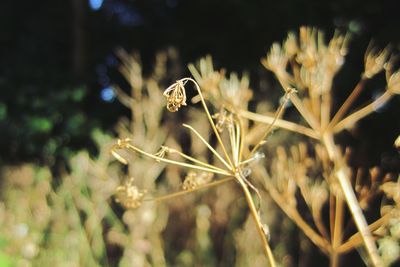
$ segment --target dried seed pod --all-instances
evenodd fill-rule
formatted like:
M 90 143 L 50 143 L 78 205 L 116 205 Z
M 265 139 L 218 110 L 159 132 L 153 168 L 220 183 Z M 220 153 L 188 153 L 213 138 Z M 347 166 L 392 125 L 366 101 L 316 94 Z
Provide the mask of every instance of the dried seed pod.
M 117 187 L 116 192 L 116 202 L 119 203 L 123 206 L 128 209 L 134 209 L 138 208 L 142 204 L 144 196 L 145 196 L 146 192 L 146 190 L 141 190 L 137 188 L 137 187 L 133 185 L 134 178 L 130 178 L 125 184 Z
M 364 61 L 365 61 L 365 69 L 364 73 L 365 77 L 370 78 L 371 78 L 384 69 L 385 64 L 387 61 L 390 55 L 389 50 L 388 48 L 383 48 L 385 49 L 379 51 L 376 49 L 372 48 L 372 44 L 367 50 Z
M 184 190 L 192 190 L 200 186 L 208 183 L 212 180 L 213 176 L 213 174 L 212 173 L 204 172 L 197 173 L 193 171 L 190 171 L 186 176 L 182 186 L 183 191 Z
M 182 106 L 186 106 L 186 94 L 185 89 L 184 87 L 187 81 L 178 80 L 178 81 L 170 86 L 165 90 L 163 94 L 167 99 L 167 109 L 171 112 L 176 112 Z

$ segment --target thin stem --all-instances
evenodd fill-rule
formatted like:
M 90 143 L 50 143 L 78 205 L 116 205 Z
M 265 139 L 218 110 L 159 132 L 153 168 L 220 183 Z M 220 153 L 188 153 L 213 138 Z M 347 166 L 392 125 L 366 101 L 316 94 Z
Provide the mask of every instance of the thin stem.
M 274 123 L 276 127 L 279 127 L 290 131 L 299 133 L 312 138 L 315 139 L 319 139 L 319 135 L 312 129 L 295 123 L 284 120 L 278 119 L 276 119 Z M 271 116 L 266 115 L 262 115 L 252 112 L 245 110 L 241 110 L 240 112 L 239 110 L 239 115 L 247 119 L 267 124 L 271 124 L 273 123 L 275 118 Z
M 182 124 L 182 125 L 192 131 L 207 147 L 228 169 L 231 169 L 231 167 L 222 157 L 205 139 L 191 126 L 186 124 Z
M 353 235 L 336 250 L 340 253 L 345 253 L 363 244 L 363 240 L 359 232 L 358 232 Z M 386 224 L 391 217 L 393 215 L 389 212 L 368 226 L 369 230 L 372 232 L 379 228 L 380 227 Z
M 379 267 L 384 266 L 379 256 L 379 254 L 373 238 L 368 228 L 368 225 L 360 207 L 358 201 L 347 176 L 345 168 L 340 164 L 342 161 L 335 148 L 332 135 L 325 134 L 323 138 L 323 142 L 328 152 L 329 157 L 334 163 L 337 169 L 336 176 L 338 180 L 346 201 L 356 225 L 358 230 L 360 233 L 367 251 L 374 266 Z
M 185 78 L 181 80 L 184 81 L 192 81 L 190 82 L 194 83 L 195 87 L 198 92 L 201 99 L 202 104 L 205 111 L 207 115 L 209 121 L 215 134 L 220 145 L 221 146 L 225 156 L 229 163 L 231 167 L 231 169 L 233 169 L 233 165 L 225 147 L 220 136 L 213 120 L 210 114 L 199 86 L 196 81 L 191 78 Z
M 235 152 L 238 152 L 238 148 L 236 146 L 236 130 L 234 126 L 232 124 L 228 126 L 228 129 L 230 141 L 231 149 L 233 157 L 233 160 L 234 166 L 238 166 L 238 153 Z
M 151 199 L 146 199 L 142 201 L 154 201 L 159 202 L 168 200 L 187 194 L 196 191 L 217 186 L 227 182 L 235 180 L 235 178 L 234 176 L 230 176 L 219 180 L 202 185 L 199 185 L 199 186 L 195 188 L 177 192 L 162 196 Z
M 317 229 L 322 236 L 325 240 L 329 240 L 329 234 L 327 230 L 321 217 L 321 213 L 319 211 L 318 213 L 313 211 L 312 212 L 313 218 Z
M 312 112 L 304 106 L 302 102 L 298 97 L 297 95 L 290 94 L 290 99 L 294 105 L 301 115 L 311 127 L 313 129 L 316 131 L 319 131 L 320 126 L 317 121 Z M 288 91 L 285 89 L 290 87 L 289 84 L 277 75 L 277 78 L 281 85 L 284 89 L 284 91 Z
M 343 232 L 343 212 L 344 214 L 343 200 L 339 193 L 336 197 L 335 212 L 334 230 L 333 235 L 333 250 L 336 250 L 337 247 L 339 247 L 342 241 L 343 235 L 342 230 Z
M 236 173 L 235 177 L 241 186 L 243 191 L 245 195 L 246 201 L 250 210 L 250 212 L 255 223 L 258 232 L 262 242 L 264 250 L 266 254 L 269 264 L 270 267 L 276 267 L 276 265 L 271 248 L 270 247 L 267 239 L 266 234 L 264 231 L 264 227 L 262 223 L 256 208 L 250 192 L 248 188 L 246 183 L 240 173 Z
M 357 121 L 358 121 L 373 112 L 376 111 L 377 107 L 379 107 L 386 103 L 392 97 L 392 93 L 388 90 L 385 91 L 385 92 L 374 101 L 366 106 L 348 116 L 336 124 L 333 128 L 333 132 L 337 133 Z
M 331 104 L 332 103 L 331 98 L 332 100 L 330 93 L 328 92 L 322 95 L 321 114 L 321 128 L 324 129 L 329 125 L 330 118 Z
M 237 162 L 235 163 L 237 167 L 238 166 L 241 159 L 241 152 L 240 154 L 241 146 L 241 135 L 242 137 L 241 129 L 242 129 L 239 124 L 240 123 L 235 123 L 236 135 L 235 145 L 237 150 L 237 151 L 234 152 L 236 157 Z
M 331 121 L 328 126 L 328 128 L 333 128 L 342 118 L 357 98 L 360 94 L 363 89 L 367 79 L 363 76 L 351 93 L 336 113 L 332 120 Z
M 130 144 L 125 144 L 124 147 L 131 149 L 138 153 L 142 154 L 155 160 L 176 165 L 183 167 L 200 170 L 208 172 L 229 176 L 232 174 L 227 171 L 223 170 L 224 171 L 219 171 L 215 169 L 208 168 L 196 165 L 180 162 L 173 160 L 162 158 L 146 152 Z M 122 163 L 127 162 L 124 158 L 123 158 L 117 153 L 115 148 L 113 148 L 111 152 L 114 156 L 118 156 L 117 159 L 123 159 Z M 120 149 L 123 147 L 116 147 Z
M 274 118 L 262 137 L 259 141 L 254 147 L 251 151 L 249 157 L 251 157 L 258 149 L 264 142 L 264 141 L 268 135 L 269 135 L 273 128 L 276 122 L 281 116 L 282 115 L 286 105 L 290 98 L 289 98 L 293 91 L 292 89 L 288 89 L 285 93 L 283 102 L 275 113 Z
M 244 146 L 244 136 L 246 136 L 245 132 L 245 128 L 243 127 L 243 123 L 241 118 L 242 117 L 238 116 L 238 121 L 240 129 L 241 137 L 240 135 L 239 151 L 239 155 L 238 157 L 240 162 L 242 159 L 243 152 Z
M 225 171 L 225 170 L 214 166 L 196 159 L 177 150 L 172 148 L 168 148 L 168 152 L 171 153 L 175 153 L 186 159 L 203 166 L 209 168 L 214 169 L 218 171 Z
M 272 183 L 268 179 L 270 178 L 265 178 L 264 183 L 265 187 L 274 201 L 285 213 L 289 217 L 305 234 L 315 245 L 321 248 L 323 252 L 328 253 L 332 250 L 329 243 L 312 228 L 306 223 L 297 210 L 287 205 L 285 200 L 279 193 L 275 188 Z
M 290 99 L 294 105 L 301 115 L 311 127 L 312 128 L 316 131 L 319 131 L 320 126 L 319 126 L 318 122 L 315 118 L 312 112 L 311 112 L 304 107 L 301 100 L 296 96 L 298 95 L 290 95 Z
M 340 257 L 339 259 L 340 253 L 337 252 L 337 248 L 341 245 L 343 236 L 343 215 L 344 209 L 343 204 L 343 200 L 339 192 L 337 196 L 336 195 L 335 212 L 334 227 L 332 244 L 331 259 L 331 266 L 337 266 L 339 265 Z

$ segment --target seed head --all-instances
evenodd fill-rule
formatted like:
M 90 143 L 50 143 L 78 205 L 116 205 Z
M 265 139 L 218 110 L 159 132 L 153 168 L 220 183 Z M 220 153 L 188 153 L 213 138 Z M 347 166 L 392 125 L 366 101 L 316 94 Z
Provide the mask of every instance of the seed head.
M 191 190 L 195 189 L 200 186 L 208 183 L 212 180 L 213 176 L 213 174 L 212 173 L 204 172 L 198 173 L 191 171 L 186 175 L 186 176 L 182 186 L 183 191 L 184 190 Z
M 146 190 L 141 190 L 136 187 L 133 183 L 134 178 L 130 178 L 125 184 L 118 187 L 117 186 L 116 193 L 116 201 L 117 203 L 121 203 L 121 205 L 128 209 L 134 209 L 140 207 L 141 204 L 143 200 Z
M 163 94 L 167 99 L 167 109 L 171 112 L 176 112 L 182 106 L 186 106 L 186 94 L 184 86 L 185 85 L 187 81 L 178 80 L 178 81 L 170 86 L 165 90 Z
M 364 74 L 366 78 L 371 78 L 383 70 L 386 63 L 390 55 L 390 53 L 388 47 L 387 47 L 382 50 L 377 50 L 376 48 L 372 48 L 372 44 L 367 50 L 364 60 L 365 64 L 365 69 Z

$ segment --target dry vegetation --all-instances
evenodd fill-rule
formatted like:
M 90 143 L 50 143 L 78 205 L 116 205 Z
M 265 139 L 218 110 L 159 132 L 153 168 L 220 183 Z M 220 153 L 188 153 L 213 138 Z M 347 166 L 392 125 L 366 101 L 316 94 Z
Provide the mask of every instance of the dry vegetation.
M 19 266 L 307 266 L 311 263 L 297 261 L 285 247 L 293 240 L 285 234 L 291 225 L 288 219 L 278 220 L 278 207 L 329 260 L 331 266 L 339 266 L 344 255 L 357 248 L 367 266 L 388 266 L 400 256 L 400 182 L 398 174 L 384 172 L 377 167 L 368 170 L 350 168 L 351 149 L 337 146 L 334 138 L 336 134 L 355 125 L 358 121 L 372 113 L 400 91 L 400 73 L 394 69 L 394 58 L 387 49 L 380 50 L 370 47 L 365 54 L 365 68 L 355 88 L 338 110 L 332 110 L 334 79 L 344 63 L 348 48 L 349 36 L 336 33 L 328 42 L 320 31 L 304 27 L 296 34 L 290 33 L 283 44 L 274 44 L 262 64 L 275 75 L 283 90 L 281 105 L 271 113 L 263 111 L 267 103 L 253 100 L 254 112 L 248 107 L 253 95 L 247 75 L 228 74 L 223 70 L 214 70 L 211 57 L 202 58 L 197 64 L 188 65 L 193 77 L 180 79 L 168 87 L 167 81 L 175 76 L 166 69 L 167 64 L 174 64 L 175 52 L 159 53 L 151 76 L 143 77 L 139 57 L 119 51 L 122 73 L 131 86 L 131 93 L 115 87 L 118 98 L 131 112 L 131 119 L 121 119 L 117 126 L 119 141 L 99 133 L 95 134 L 100 150 L 99 156 L 93 160 L 83 151 L 71 160 L 72 169 L 57 183 L 46 168 L 38 168 L 30 165 L 3 169 L 0 214 L 0 249 L 13 258 L 0 257 Z M 360 108 L 354 106 L 355 101 L 369 82 L 383 72 L 386 78 L 386 89 L 379 97 Z M 296 138 L 280 141 L 281 145 L 266 143 L 272 131 L 290 131 Z M 300 115 L 297 121 L 284 120 L 285 109 L 290 102 Z M 307 254 L 307 248 L 298 252 Z

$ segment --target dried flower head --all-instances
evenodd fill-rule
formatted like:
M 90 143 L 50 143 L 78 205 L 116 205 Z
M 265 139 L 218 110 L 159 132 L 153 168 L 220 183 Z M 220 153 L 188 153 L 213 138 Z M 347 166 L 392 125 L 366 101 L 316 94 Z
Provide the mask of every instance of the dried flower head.
M 171 112 L 176 112 L 182 106 L 186 106 L 186 94 L 185 89 L 184 87 L 187 81 L 188 80 L 178 80 L 178 81 L 170 86 L 165 90 L 163 94 L 167 99 L 167 109 Z
M 387 87 L 389 91 L 396 94 L 400 94 L 400 71 L 397 71 L 390 75 L 387 81 Z
M 226 125 L 228 123 L 232 123 L 232 117 L 231 115 L 229 116 L 227 111 L 223 108 L 221 108 L 220 112 L 216 113 L 211 117 L 215 119 L 216 119 L 217 123 L 216 124 L 216 129 L 221 133 Z
M 166 155 L 170 150 L 169 148 L 165 146 L 161 146 L 160 150 L 155 154 L 154 154 L 155 156 L 160 158 L 164 158 Z M 160 160 L 156 160 L 159 162 L 160 162 Z
M 383 70 L 386 63 L 390 55 L 389 49 L 387 47 L 380 51 L 374 48 L 373 49 L 371 44 L 368 48 L 364 58 L 365 64 L 365 70 L 364 74 L 366 78 L 371 78 Z
M 117 187 L 116 191 L 116 202 L 121 204 L 123 206 L 128 209 L 134 209 L 139 208 L 141 204 L 146 193 L 146 190 L 141 190 L 137 188 L 137 187 L 133 185 L 134 178 L 130 178 L 125 184 Z
M 289 59 L 287 55 L 286 54 L 284 49 L 282 49 L 281 45 L 277 43 L 274 43 L 271 48 L 266 58 L 262 60 L 263 65 L 268 69 L 276 73 L 277 77 L 280 78 L 286 74 L 286 67 Z
M 199 172 L 189 171 L 184 180 L 182 187 L 183 190 L 192 190 L 202 185 L 204 185 L 212 181 L 213 177 L 213 173 L 203 172 L 197 173 Z
M 290 32 L 287 37 L 287 38 L 284 43 L 284 48 L 288 56 L 291 57 L 295 56 L 299 49 L 297 40 L 296 35 L 292 32 Z

